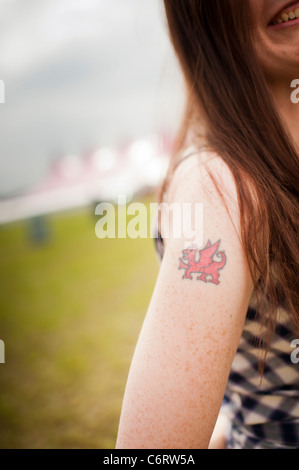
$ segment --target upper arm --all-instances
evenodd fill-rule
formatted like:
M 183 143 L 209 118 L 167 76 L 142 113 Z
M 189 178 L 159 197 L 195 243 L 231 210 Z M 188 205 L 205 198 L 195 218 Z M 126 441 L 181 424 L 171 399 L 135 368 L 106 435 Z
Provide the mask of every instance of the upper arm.
M 253 287 L 240 239 L 238 204 L 232 176 L 225 165 L 217 160 L 209 165 L 212 172 L 218 173 L 228 191 L 227 204 L 229 211 L 225 208 L 206 171 L 192 162 L 184 164 L 176 174 L 169 192 L 170 202 L 203 202 L 203 229 L 204 247 L 209 239 L 212 244 L 220 240 L 219 251 L 225 251 L 226 264 L 220 271 L 214 266 L 219 275 L 219 284 L 197 279 L 198 274 L 192 274 L 192 279 L 183 279 L 184 269 L 178 269 L 186 241 L 183 237 L 176 239 L 168 239 L 156 284 L 138 341 L 131 366 L 124 398 L 117 442 L 117 448 L 207 448 L 221 404 L 233 358 L 237 349 Z M 217 262 L 221 259 L 215 253 L 213 261 Z M 206 280 L 212 281 L 214 277 L 208 276 Z

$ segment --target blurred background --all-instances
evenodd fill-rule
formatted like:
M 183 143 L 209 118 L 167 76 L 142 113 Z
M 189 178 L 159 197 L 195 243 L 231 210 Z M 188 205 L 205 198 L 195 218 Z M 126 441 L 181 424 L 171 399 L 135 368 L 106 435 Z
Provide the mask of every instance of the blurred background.
M 152 239 L 98 239 L 94 227 L 99 217 L 95 215 L 96 203 L 107 201 L 117 204 L 118 194 L 126 195 L 127 202 L 138 201 L 148 205 L 156 200 L 156 188 L 166 171 L 174 135 L 179 125 L 184 102 L 183 81 L 168 38 L 162 0 L 0 0 L 0 77 L 5 86 L 5 102 L 0 104 L 0 335 L 5 344 L 5 363 L 0 365 L 0 448 L 114 448 L 122 399 L 130 363 L 141 325 L 149 303 L 159 267 Z

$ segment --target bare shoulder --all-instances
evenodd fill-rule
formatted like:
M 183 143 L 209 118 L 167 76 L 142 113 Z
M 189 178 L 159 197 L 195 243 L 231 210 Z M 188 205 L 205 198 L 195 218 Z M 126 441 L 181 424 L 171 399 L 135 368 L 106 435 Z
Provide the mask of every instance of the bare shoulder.
M 177 200 L 179 201 L 187 198 L 197 199 L 201 198 L 205 199 L 214 198 L 219 194 L 219 189 L 226 198 L 227 202 L 231 201 L 232 205 L 237 202 L 237 192 L 234 177 L 229 167 L 219 155 L 213 152 L 205 151 L 206 152 L 195 153 L 181 162 L 176 169 L 171 180 L 167 197 L 167 201 L 170 202 Z
M 241 243 L 240 238 L 241 229 L 240 224 L 240 215 L 237 189 L 234 177 L 229 167 L 219 155 L 211 152 L 196 153 L 182 161 L 177 167 L 169 184 L 166 200 L 168 204 L 177 203 L 181 204 L 188 203 L 201 203 L 203 207 L 204 217 L 203 221 L 204 227 L 204 239 L 207 241 L 214 234 L 217 239 L 217 232 L 222 233 L 227 240 L 227 243 L 233 243 L 236 247 L 236 236 L 239 240 L 238 247 Z

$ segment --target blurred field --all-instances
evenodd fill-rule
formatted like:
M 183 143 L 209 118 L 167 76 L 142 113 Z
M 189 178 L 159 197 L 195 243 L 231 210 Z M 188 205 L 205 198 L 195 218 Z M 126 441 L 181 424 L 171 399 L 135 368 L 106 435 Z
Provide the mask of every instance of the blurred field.
M 30 237 L 28 221 L 0 228 L 0 337 L 5 343 L 5 364 L 0 364 L 0 448 L 114 448 L 122 399 L 129 366 L 137 338 L 152 292 L 159 267 L 152 239 L 111 239 L 99 240 L 95 235 L 95 224 L 97 220 L 91 208 L 80 212 L 47 216 L 50 238 L 47 243 L 34 244 Z

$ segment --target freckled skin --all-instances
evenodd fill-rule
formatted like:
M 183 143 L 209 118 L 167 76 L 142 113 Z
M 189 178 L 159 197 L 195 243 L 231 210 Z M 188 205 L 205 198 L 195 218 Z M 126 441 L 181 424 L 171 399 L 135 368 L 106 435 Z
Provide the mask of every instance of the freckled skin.
M 177 265 L 185 240 L 168 239 L 154 292 L 141 330 L 131 366 L 124 398 L 116 448 L 147 448 L 184 449 L 207 448 L 216 422 L 226 385 L 232 361 L 238 345 L 244 322 L 249 301 L 253 288 L 249 272 L 239 240 L 239 234 L 233 226 L 225 209 L 216 194 L 212 197 L 200 189 L 198 195 L 194 190 L 195 183 L 202 174 L 202 169 L 198 168 L 197 161 L 192 159 L 183 163 L 175 177 L 183 181 L 182 173 L 192 164 L 192 169 L 181 185 L 173 183 L 178 190 L 174 191 L 174 200 L 192 202 L 192 196 L 197 201 L 204 202 L 208 216 L 204 221 L 206 234 L 210 240 L 221 240 L 221 244 L 229 261 L 222 270 L 220 284 L 207 283 L 194 279 L 188 283 L 183 280 Z M 234 188 L 232 177 L 225 166 L 221 170 L 226 180 L 225 183 L 232 193 Z M 234 225 L 238 227 L 238 213 L 233 205 L 230 210 L 235 214 Z M 210 165 L 222 165 L 220 158 Z M 237 199 L 232 199 L 232 204 L 236 204 Z

